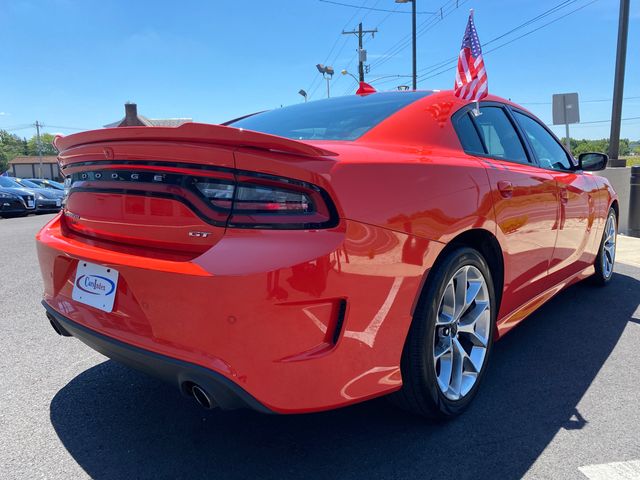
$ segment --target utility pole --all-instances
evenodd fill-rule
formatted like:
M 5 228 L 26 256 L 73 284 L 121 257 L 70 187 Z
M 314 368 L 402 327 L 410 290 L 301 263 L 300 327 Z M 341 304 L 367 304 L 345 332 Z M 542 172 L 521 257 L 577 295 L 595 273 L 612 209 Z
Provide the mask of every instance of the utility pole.
M 412 0 L 412 60 L 413 90 L 417 90 L 417 46 L 416 23 L 416 19 L 417 13 L 416 6 L 417 0 Z
M 43 178 L 43 163 L 41 151 L 41 146 L 40 127 L 42 127 L 42 123 L 41 125 L 36 119 L 35 125 L 36 131 L 36 144 L 37 152 L 39 159 L 39 178 Z
M 412 3 L 412 61 L 413 91 L 417 90 L 417 39 L 416 28 L 417 6 L 417 0 L 395 0 L 395 3 Z M 456 2 L 456 9 L 458 6 L 458 2 Z M 441 17 L 442 15 L 442 9 L 441 11 Z
M 342 31 L 342 34 L 355 34 L 358 38 L 358 46 L 359 68 L 359 81 L 364 82 L 365 78 L 364 63 L 366 60 L 366 50 L 363 49 L 363 38 L 366 33 L 371 33 L 372 39 L 378 31 L 376 27 L 372 30 L 363 30 L 362 22 L 359 22 L 358 30 L 350 31 Z
M 624 80 L 627 46 L 630 0 L 620 0 L 620 6 L 616 61 L 613 100 L 609 148 L 608 154 L 611 161 L 611 166 L 618 166 L 620 134 Z M 622 161 L 620 166 L 626 166 L 626 162 Z

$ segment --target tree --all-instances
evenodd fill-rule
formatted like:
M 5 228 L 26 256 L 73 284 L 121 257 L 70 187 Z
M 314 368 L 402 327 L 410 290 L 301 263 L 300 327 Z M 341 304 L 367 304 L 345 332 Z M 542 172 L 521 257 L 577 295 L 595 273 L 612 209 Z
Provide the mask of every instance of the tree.
M 40 147 L 40 153 L 38 150 L 37 137 L 33 136 L 28 142 L 28 155 L 38 156 L 39 154 L 44 155 L 57 155 L 57 151 L 53 145 L 54 135 L 47 133 L 41 134 Z
M 586 139 L 572 139 L 570 141 L 572 153 L 576 156 L 582 153 L 589 152 L 594 152 L 607 153 L 609 145 L 609 140 L 607 139 L 592 140 Z M 629 155 L 631 151 L 629 139 L 620 139 L 620 156 Z
M 8 158 L 5 152 L 1 150 L 0 151 L 0 174 L 3 173 L 8 170 Z
M 27 154 L 27 144 L 26 140 L 19 137 L 4 130 L 0 130 L 0 174 L 9 169 L 8 168 L 8 162 L 18 156 Z

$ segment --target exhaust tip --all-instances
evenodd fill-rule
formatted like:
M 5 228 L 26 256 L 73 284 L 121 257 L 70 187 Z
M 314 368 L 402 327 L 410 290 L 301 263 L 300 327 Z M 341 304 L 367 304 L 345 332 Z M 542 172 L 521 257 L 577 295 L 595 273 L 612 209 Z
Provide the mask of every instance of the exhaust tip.
M 206 409 L 211 409 L 214 407 L 214 403 L 211 399 L 207 393 L 203 388 L 196 384 L 191 386 L 191 393 L 198 404 L 202 407 Z
M 73 336 L 68 332 L 55 320 L 55 319 L 52 315 L 47 312 L 47 317 L 51 325 L 54 330 L 58 335 L 68 337 Z
M 49 321 L 51 326 L 57 334 L 62 336 L 62 334 L 55 323 L 49 317 Z

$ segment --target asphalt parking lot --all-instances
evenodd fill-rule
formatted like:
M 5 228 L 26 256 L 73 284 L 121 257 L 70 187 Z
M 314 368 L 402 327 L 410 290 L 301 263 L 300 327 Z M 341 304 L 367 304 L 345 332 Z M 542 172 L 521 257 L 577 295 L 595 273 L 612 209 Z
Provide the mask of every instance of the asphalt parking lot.
M 612 283 L 604 289 L 581 283 L 560 294 L 497 344 L 486 381 L 474 404 L 464 416 L 446 424 L 432 425 L 395 409 L 382 399 L 327 413 L 293 416 L 269 416 L 247 411 L 204 411 L 171 387 L 114 363 L 74 339 L 56 336 L 40 307 L 41 285 L 33 236 L 51 215 L 0 220 L 0 372 L 0 478 L 197 478 L 220 479 L 251 478 L 342 478 L 442 478 L 550 478 L 639 478 L 612 476 L 614 471 L 640 472 L 640 243 L 626 243 Z

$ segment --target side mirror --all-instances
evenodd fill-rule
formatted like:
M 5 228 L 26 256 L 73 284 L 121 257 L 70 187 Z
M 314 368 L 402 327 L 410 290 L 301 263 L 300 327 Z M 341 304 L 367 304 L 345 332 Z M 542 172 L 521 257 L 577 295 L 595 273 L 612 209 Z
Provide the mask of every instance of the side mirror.
M 600 171 L 605 169 L 607 165 L 608 161 L 608 157 L 606 154 L 598 153 L 581 153 L 578 158 L 579 162 L 580 169 L 586 171 Z

